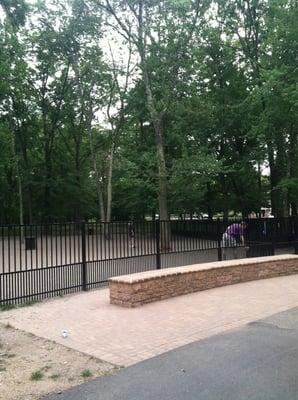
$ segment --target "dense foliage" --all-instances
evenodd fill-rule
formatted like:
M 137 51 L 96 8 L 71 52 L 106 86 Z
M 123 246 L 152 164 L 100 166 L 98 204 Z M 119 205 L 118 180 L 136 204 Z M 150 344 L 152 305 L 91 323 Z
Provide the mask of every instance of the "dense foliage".
M 94 219 L 107 220 L 158 214 L 164 219 L 170 215 L 207 213 L 211 217 L 220 214 L 227 216 L 229 212 L 259 213 L 262 207 L 271 207 L 275 216 L 298 214 L 298 4 L 296 0 L 70 0 L 63 1 L 43 0 L 28 4 L 24 1 L 0 0 L 0 223 Z

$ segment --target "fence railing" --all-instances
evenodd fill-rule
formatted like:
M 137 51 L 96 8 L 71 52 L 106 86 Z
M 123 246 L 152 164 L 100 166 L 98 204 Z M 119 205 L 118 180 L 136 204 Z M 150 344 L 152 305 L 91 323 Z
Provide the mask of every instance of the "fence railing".
M 246 231 L 246 246 L 236 243 L 236 247 L 222 248 L 221 237 L 227 226 L 237 221 L 206 220 L 144 221 L 101 223 L 94 222 L 24 225 L 0 225 L 0 304 L 16 303 L 28 300 L 35 300 L 106 285 L 109 277 L 154 269 L 220 260 L 224 258 L 266 256 L 280 251 L 298 253 L 297 217 L 284 219 L 249 219 Z

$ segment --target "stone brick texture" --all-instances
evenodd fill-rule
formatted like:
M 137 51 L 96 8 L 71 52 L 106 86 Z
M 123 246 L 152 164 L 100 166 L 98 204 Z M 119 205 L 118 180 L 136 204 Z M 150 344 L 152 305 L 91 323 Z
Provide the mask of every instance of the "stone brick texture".
M 172 297 L 222 286 L 235 284 L 243 282 L 294 274 L 298 274 L 298 256 L 292 255 L 277 256 L 263 257 L 240 260 L 234 260 L 201 264 L 184 267 L 169 268 L 161 270 L 157 270 L 111 278 L 109 283 L 110 289 L 110 303 L 125 307 L 137 307 L 147 303 L 161 300 Z

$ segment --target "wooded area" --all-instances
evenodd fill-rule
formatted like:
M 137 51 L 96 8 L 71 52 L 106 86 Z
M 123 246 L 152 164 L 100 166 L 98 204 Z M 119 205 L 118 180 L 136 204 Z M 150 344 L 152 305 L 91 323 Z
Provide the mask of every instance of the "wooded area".
M 226 217 L 231 212 L 241 212 L 243 216 L 271 205 L 273 216 L 297 215 L 298 197 L 298 5 L 297 0 L 98 0 L 43 0 L 27 3 L 22 0 L 0 0 L 0 223 L 29 223 L 41 221 L 79 221 L 88 217 L 104 221 L 159 214 L 161 219 L 168 220 L 169 214 L 206 213 L 211 217 L 219 213 Z

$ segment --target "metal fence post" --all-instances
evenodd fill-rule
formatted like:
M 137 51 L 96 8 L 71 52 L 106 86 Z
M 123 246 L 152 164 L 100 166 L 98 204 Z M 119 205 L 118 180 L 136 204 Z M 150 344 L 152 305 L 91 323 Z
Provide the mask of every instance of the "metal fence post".
M 221 236 L 219 236 L 218 239 L 218 261 L 222 261 L 222 253 L 221 240 Z
M 271 245 L 271 255 L 275 255 L 276 239 L 276 222 L 274 218 L 272 221 L 272 228 Z
M 2 278 L 2 274 L 0 274 L 0 305 L 2 305 L 2 303 L 4 299 L 4 297 L 2 300 L 2 281 L 1 283 Z
M 294 241 L 295 254 L 297 254 L 298 256 L 298 217 L 296 214 L 295 218 L 294 233 L 295 238 L 294 236 L 295 243 Z
M 87 269 L 86 260 L 86 226 L 85 222 L 82 222 L 81 225 L 81 242 L 82 258 L 81 263 L 82 267 L 81 271 L 83 272 L 81 274 L 82 278 L 82 289 L 83 291 L 87 291 L 87 274 L 86 267 Z
M 161 263 L 160 246 L 160 221 L 159 219 L 155 221 L 155 231 L 156 249 L 156 269 L 161 269 Z
M 217 219 L 217 238 L 218 246 L 217 244 L 218 256 L 218 261 L 222 261 L 222 248 L 221 246 L 222 232 L 220 221 L 221 220 Z

